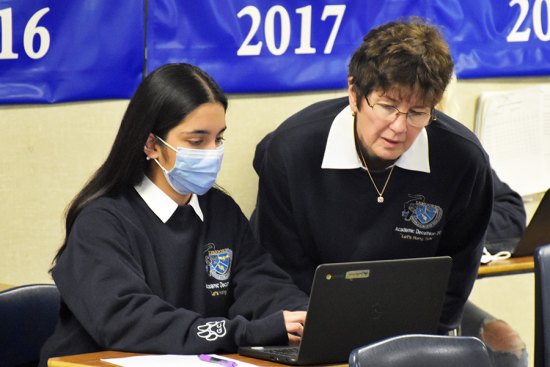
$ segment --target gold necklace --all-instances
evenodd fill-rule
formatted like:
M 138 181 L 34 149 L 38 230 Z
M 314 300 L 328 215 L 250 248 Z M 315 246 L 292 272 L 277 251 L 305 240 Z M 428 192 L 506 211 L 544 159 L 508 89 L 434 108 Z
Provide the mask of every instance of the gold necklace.
M 378 188 L 369 170 L 362 152 L 362 150 L 358 145 L 359 156 L 360 154 L 361 161 L 368 174 L 371 181 L 375 189 L 378 194 L 377 202 L 381 204 L 385 201 L 383 195 L 392 174 L 395 165 L 392 165 L 389 174 L 381 191 Z M 357 140 L 356 143 L 357 145 Z

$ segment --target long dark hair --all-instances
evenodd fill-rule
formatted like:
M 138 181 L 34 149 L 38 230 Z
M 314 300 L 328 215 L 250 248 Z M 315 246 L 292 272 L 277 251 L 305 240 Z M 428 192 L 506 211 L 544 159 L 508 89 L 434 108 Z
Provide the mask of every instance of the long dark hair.
M 69 234 L 77 216 L 91 201 L 104 196 L 114 196 L 124 188 L 136 186 L 142 179 L 148 166 L 143 149 L 150 132 L 164 139 L 168 131 L 177 125 L 190 113 L 204 103 L 215 102 L 222 104 L 227 110 L 227 99 L 222 90 L 207 73 L 195 66 L 188 64 L 169 64 L 156 69 L 143 80 L 130 101 L 121 123 L 120 127 L 110 152 L 105 161 L 71 202 L 66 210 L 65 238 L 54 259 L 54 264 L 66 247 Z

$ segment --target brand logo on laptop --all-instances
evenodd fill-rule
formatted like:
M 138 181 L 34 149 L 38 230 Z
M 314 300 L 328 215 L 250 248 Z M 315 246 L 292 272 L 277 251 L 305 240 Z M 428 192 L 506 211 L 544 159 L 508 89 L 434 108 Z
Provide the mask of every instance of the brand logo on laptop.
M 215 279 L 223 281 L 228 279 L 230 275 L 231 263 L 233 254 L 231 249 L 225 248 L 226 249 L 214 250 L 216 249 L 207 250 L 206 253 L 205 260 L 208 274 Z M 215 247 L 211 244 L 209 244 L 210 249 Z
M 350 271 L 346 272 L 345 277 L 345 279 L 349 280 L 360 279 L 364 279 L 369 277 L 370 275 L 370 270 L 368 269 L 364 269 L 366 270 L 358 270 Z
M 213 341 L 226 335 L 226 331 L 225 320 L 221 320 L 219 321 L 210 321 L 203 325 L 200 325 L 196 328 L 198 329 L 197 336 L 204 339 L 208 341 Z
M 438 206 L 434 204 L 426 203 L 424 195 L 416 195 L 408 195 L 412 199 L 404 202 L 404 209 L 402 212 L 402 216 L 405 221 L 409 221 L 415 224 L 418 228 L 425 229 L 433 228 L 435 226 L 440 222 L 444 211 Z

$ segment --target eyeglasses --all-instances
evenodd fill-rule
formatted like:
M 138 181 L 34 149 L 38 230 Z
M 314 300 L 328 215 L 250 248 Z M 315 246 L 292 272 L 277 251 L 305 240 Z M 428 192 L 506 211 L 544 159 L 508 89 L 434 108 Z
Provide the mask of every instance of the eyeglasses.
M 400 111 L 394 106 L 385 104 L 375 103 L 371 105 L 368 99 L 369 98 L 365 98 L 369 107 L 371 107 L 376 116 L 384 121 L 389 123 L 394 122 L 401 114 L 406 115 L 406 119 L 407 123 L 413 127 L 422 128 L 430 124 L 433 120 L 433 113 L 422 112 L 411 110 L 405 113 Z

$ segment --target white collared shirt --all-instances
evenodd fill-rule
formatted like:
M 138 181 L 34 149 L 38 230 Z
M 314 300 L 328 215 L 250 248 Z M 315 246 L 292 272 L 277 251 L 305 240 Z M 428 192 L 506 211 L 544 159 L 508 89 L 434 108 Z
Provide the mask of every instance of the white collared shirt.
M 353 119 L 350 106 L 346 106 L 335 118 L 331 126 L 328 136 L 324 155 L 321 167 L 323 169 L 354 169 L 362 167 L 361 161 L 357 153 L 355 142 Z M 394 164 L 400 168 L 430 173 L 428 136 L 425 128 L 423 128 L 409 149 L 403 153 Z
M 178 204 L 165 193 L 157 186 L 144 174 L 144 177 L 140 184 L 139 184 L 134 187 L 137 192 L 149 207 L 159 218 L 163 223 L 167 222 L 176 210 L 178 208 Z M 192 207 L 199 218 L 204 221 L 203 214 L 199 204 L 198 198 L 196 194 L 192 194 L 191 198 L 188 204 Z

